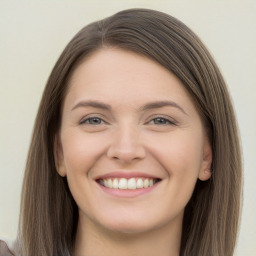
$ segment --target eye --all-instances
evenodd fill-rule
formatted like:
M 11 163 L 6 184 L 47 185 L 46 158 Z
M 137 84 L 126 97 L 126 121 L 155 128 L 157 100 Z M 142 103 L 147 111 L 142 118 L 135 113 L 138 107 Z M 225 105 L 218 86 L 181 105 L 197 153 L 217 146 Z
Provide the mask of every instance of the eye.
M 162 117 L 158 117 L 153 119 L 148 123 L 152 124 L 161 125 L 174 125 L 176 124 L 172 121 L 168 119 Z
M 105 123 L 101 118 L 95 117 L 91 117 L 86 119 L 85 119 L 80 122 L 80 124 L 85 124 L 97 126 Z

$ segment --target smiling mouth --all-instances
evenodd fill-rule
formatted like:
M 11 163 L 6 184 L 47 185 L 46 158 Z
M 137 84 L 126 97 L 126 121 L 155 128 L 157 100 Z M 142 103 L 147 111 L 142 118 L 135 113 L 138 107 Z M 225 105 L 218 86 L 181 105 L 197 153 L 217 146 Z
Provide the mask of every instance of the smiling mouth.
M 107 188 L 113 189 L 128 190 L 134 190 L 138 189 L 147 188 L 154 186 L 157 183 L 161 181 L 161 179 L 157 178 L 128 178 L 130 179 L 122 178 L 109 178 L 105 179 L 99 179 L 95 180 L 101 185 Z

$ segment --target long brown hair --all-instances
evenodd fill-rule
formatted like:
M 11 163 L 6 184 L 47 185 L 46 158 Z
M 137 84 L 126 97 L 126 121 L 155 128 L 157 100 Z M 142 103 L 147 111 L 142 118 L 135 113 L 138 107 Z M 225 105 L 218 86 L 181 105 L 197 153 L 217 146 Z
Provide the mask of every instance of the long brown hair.
M 211 179 L 203 182 L 198 180 L 193 194 L 185 209 L 180 255 L 193 256 L 229 256 L 233 255 L 238 231 L 240 210 L 242 174 L 240 144 L 234 112 L 228 91 L 220 71 L 206 48 L 195 34 L 180 21 L 166 14 L 156 11 L 144 9 L 130 9 L 118 13 L 110 17 L 91 24 L 82 29 L 70 42 L 64 50 L 54 67 L 47 83 L 38 111 L 27 161 L 22 193 L 19 233 L 20 248 L 23 255 L 33 256 L 38 255 L 67 255 L 72 254 L 78 219 L 78 211 L 77 206 L 68 188 L 66 178 L 59 177 L 54 162 L 54 139 L 60 125 L 61 113 L 61 108 L 68 86 L 69 79 L 73 71 L 81 61 L 93 52 L 102 47 L 115 47 L 132 51 L 145 56 L 159 63 L 179 78 L 192 97 L 203 120 L 211 143 L 213 152 L 212 175 Z

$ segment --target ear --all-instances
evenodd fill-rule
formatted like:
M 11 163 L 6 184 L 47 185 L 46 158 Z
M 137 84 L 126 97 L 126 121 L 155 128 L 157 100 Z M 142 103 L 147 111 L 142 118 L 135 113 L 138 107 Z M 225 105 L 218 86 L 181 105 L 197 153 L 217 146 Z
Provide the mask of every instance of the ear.
M 56 169 L 60 176 L 65 177 L 66 175 L 66 170 L 64 162 L 64 158 L 62 146 L 59 134 L 56 134 L 54 140 L 54 155 L 55 165 Z
M 212 172 L 211 174 L 212 156 L 212 149 L 210 144 L 208 138 L 205 138 L 204 146 L 203 151 L 203 157 L 199 174 L 198 178 L 203 181 L 210 179 Z

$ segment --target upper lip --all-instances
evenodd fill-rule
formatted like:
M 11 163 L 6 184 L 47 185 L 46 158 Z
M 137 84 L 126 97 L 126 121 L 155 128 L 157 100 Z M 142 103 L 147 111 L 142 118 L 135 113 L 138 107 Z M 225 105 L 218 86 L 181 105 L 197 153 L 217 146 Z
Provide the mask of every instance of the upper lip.
M 126 171 L 117 171 L 113 172 L 110 172 L 102 175 L 98 175 L 95 179 L 95 180 L 111 178 L 127 178 L 125 179 L 134 178 L 147 178 L 156 179 L 160 179 L 160 178 L 154 175 L 147 173 L 140 172 Z

